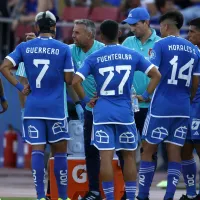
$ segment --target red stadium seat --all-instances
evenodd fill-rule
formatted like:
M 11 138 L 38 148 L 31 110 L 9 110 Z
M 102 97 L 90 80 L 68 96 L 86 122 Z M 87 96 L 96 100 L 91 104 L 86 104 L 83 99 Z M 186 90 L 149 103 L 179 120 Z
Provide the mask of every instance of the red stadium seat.
M 72 35 L 73 27 L 62 27 L 62 38 L 63 40 L 67 40 L 67 41 L 71 39 L 72 37 Z
M 88 18 L 89 8 L 90 7 L 65 7 L 63 11 L 62 20 L 67 21 L 74 21 L 76 19 L 86 19 Z
M 101 22 L 106 19 L 110 19 L 113 20 L 118 21 L 119 13 L 119 9 L 115 7 L 97 7 L 93 8 L 93 9 L 89 18 L 94 21 L 99 22 Z
M 16 29 L 15 34 L 16 37 L 18 41 L 20 40 L 24 40 L 26 36 L 25 37 L 25 33 L 34 32 L 34 28 L 30 25 L 19 24 Z

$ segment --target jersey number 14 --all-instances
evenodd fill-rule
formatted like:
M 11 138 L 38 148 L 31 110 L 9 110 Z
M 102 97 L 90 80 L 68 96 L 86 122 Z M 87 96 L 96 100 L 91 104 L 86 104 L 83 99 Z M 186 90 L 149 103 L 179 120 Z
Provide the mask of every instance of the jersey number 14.
M 186 85 L 184 85 L 188 87 L 190 86 L 191 78 L 192 69 L 193 69 L 194 60 L 192 57 L 189 62 L 188 62 L 183 66 L 179 69 L 178 75 L 178 79 L 181 79 L 186 80 Z M 174 56 L 172 60 L 171 59 L 169 63 L 172 65 L 172 72 L 170 80 L 169 78 L 168 80 L 168 84 L 169 84 L 177 85 L 178 84 L 178 80 L 176 80 L 176 77 L 178 65 L 178 56 Z M 182 73 L 186 70 L 189 69 L 189 71 L 187 75 L 186 75 Z

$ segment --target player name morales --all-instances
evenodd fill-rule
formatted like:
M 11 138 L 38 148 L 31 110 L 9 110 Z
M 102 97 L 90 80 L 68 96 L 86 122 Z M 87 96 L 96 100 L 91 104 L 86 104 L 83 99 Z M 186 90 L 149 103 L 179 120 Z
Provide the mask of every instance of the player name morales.
M 168 50 L 170 51 L 174 51 L 172 50 L 177 51 L 185 51 L 190 53 L 194 53 L 195 55 L 195 49 L 192 49 L 192 47 L 184 45 L 168 45 Z
M 26 49 L 26 53 L 30 53 L 41 54 L 50 54 L 59 55 L 59 49 L 52 48 L 38 47 L 27 47 Z
M 115 60 L 132 60 L 132 55 L 130 54 L 109 54 L 111 55 L 100 56 L 102 57 L 97 57 L 97 63 L 110 61 Z

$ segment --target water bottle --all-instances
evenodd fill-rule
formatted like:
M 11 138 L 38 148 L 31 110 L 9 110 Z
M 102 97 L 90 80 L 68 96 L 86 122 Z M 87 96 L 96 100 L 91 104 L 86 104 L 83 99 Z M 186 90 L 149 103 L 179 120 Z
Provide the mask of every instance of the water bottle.
M 138 101 L 136 92 L 133 86 L 131 88 L 131 94 L 132 108 L 133 112 L 139 112 L 140 110 Z

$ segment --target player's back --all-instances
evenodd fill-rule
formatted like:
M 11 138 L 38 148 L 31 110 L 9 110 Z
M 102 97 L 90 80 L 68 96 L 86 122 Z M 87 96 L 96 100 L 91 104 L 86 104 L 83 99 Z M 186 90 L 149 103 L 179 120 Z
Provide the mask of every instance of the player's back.
M 63 108 L 64 108 L 64 92 L 63 94 L 64 86 L 64 74 L 67 57 L 70 57 L 70 63 L 71 59 L 69 47 L 65 44 L 51 38 L 40 37 L 23 44 L 22 48 L 22 54 L 27 75 L 31 90 L 31 92 L 27 99 L 26 106 L 25 117 L 32 116 L 36 117 L 53 118 L 64 118 L 65 116 Z
M 115 122 L 124 124 L 128 124 L 134 122 L 131 106 L 131 87 L 133 79 L 134 71 L 137 70 L 146 71 L 148 67 L 150 67 L 151 63 L 138 53 L 132 50 L 127 48 L 120 45 L 108 45 L 99 50 L 94 53 L 87 59 L 90 66 L 91 63 L 91 74 L 93 75 L 97 85 L 97 94 L 99 98 L 96 105 L 94 109 L 94 122 L 97 123 L 104 121 L 105 122 Z
M 190 97 L 190 90 L 192 81 L 192 77 L 198 70 L 199 58 L 197 48 L 193 44 L 186 40 L 180 37 L 170 36 L 159 41 L 155 45 L 155 50 L 151 54 L 151 62 L 159 67 L 159 70 L 162 76 L 160 83 L 157 88 L 154 94 L 151 105 L 150 110 L 151 114 L 158 117 L 189 117 Z M 156 49 L 160 49 L 157 52 Z

